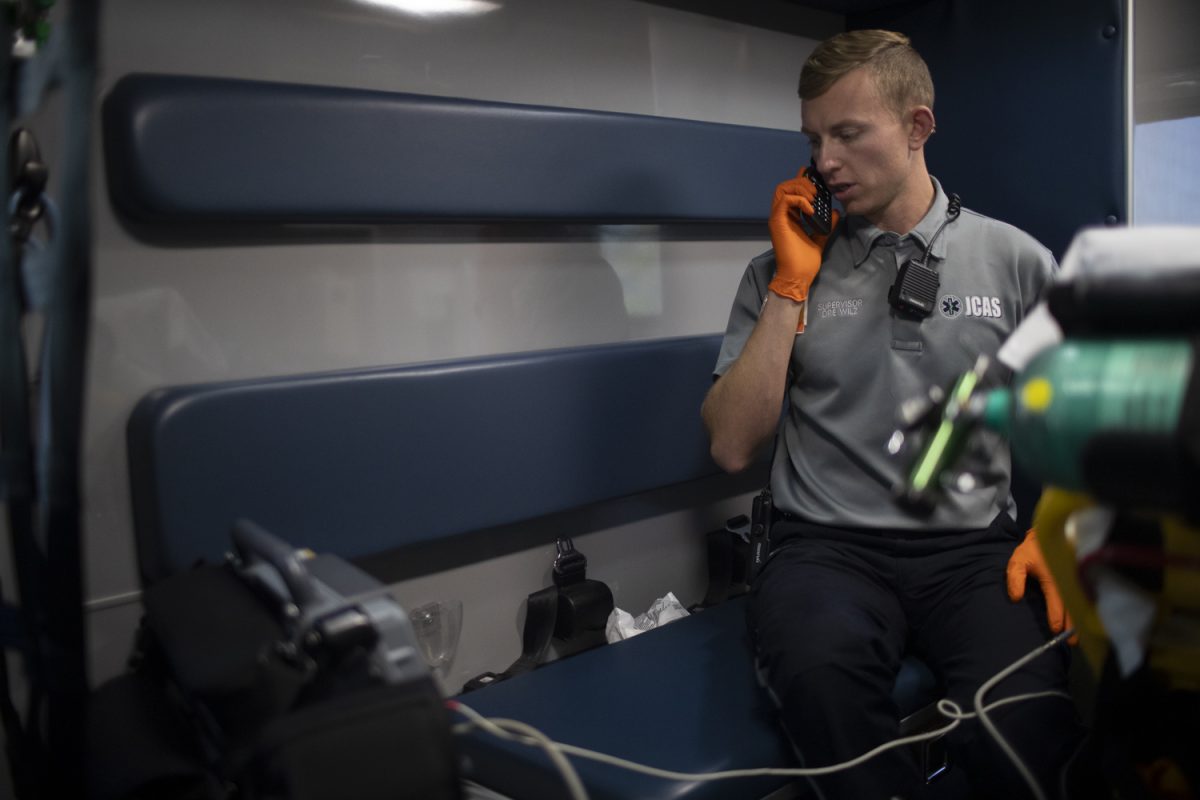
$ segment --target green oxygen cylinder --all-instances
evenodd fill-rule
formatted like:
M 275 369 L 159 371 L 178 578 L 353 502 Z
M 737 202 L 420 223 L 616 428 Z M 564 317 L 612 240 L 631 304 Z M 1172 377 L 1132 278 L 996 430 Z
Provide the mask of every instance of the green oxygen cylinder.
M 1095 434 L 1117 432 L 1139 434 L 1173 435 L 1178 429 L 1195 357 L 1191 342 L 1181 339 L 1137 339 L 1117 340 L 1068 340 L 1037 355 L 1007 388 L 990 391 L 983 396 L 982 423 L 1010 439 L 1013 456 L 1027 473 L 1048 485 L 1076 491 L 1086 490 L 1082 465 L 1084 447 Z

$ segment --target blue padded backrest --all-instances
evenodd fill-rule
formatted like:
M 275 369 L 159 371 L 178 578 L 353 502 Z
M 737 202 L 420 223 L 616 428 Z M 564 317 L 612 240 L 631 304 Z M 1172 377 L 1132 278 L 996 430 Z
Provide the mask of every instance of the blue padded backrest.
M 808 161 L 808 143 L 796 132 L 657 117 L 339 88 L 185 76 L 137 74 L 123 77 L 107 97 L 103 109 L 107 179 L 113 204 L 128 218 L 141 223 L 238 222 L 376 222 L 494 220 L 596 221 L 600 222 L 765 221 L 774 185 Z
M 436 363 L 167 388 L 150 393 L 133 410 L 127 432 L 135 524 L 143 580 L 148 583 L 189 566 L 197 559 L 218 559 L 228 547 L 231 523 L 246 516 L 298 545 L 351 558 L 544 515 L 719 473 L 710 457 L 698 409 L 709 386 L 721 336 L 705 335 Z

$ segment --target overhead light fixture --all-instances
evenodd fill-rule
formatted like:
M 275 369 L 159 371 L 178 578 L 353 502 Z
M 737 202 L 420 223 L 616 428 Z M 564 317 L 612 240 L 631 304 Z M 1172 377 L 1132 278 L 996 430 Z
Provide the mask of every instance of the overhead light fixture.
M 357 0 L 361 3 L 411 15 L 423 17 L 466 16 L 485 14 L 501 8 L 501 3 L 488 0 Z

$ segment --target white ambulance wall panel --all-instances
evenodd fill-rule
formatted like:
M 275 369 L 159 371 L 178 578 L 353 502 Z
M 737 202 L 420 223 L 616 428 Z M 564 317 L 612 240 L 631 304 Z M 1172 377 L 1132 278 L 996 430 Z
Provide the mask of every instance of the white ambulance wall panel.
M 761 241 L 682 241 L 651 226 L 594 228 L 546 241 L 516 239 L 499 228 L 434 240 L 389 228 L 358 227 L 325 236 L 254 242 L 147 243 L 124 229 L 108 203 L 97 141 L 95 177 L 95 298 L 84 451 L 86 577 L 94 684 L 121 669 L 139 610 L 124 443 L 124 424 L 136 400 L 155 387 L 171 384 L 409 362 L 722 331 L 736 284 L 747 261 L 769 245 Z M 509 0 L 476 17 L 422 18 L 351 0 L 205 0 L 111 0 L 104 5 L 99 88 L 102 96 L 126 72 L 166 72 L 343 86 L 638 113 L 789 129 L 800 125 L 795 87 L 800 66 L 816 40 L 840 28 L 840 18 L 812 12 L 813 38 L 801 38 L 629 0 Z M 685 604 L 700 600 L 705 582 L 702 533 L 749 507 L 744 497 L 680 511 L 668 510 L 575 539 L 597 577 L 610 583 L 620 606 L 638 614 L 656 597 L 673 590 Z M 465 601 L 463 641 L 449 681 L 452 686 L 485 669 L 502 669 L 518 655 L 522 600 L 547 583 L 553 544 L 405 582 L 396 589 L 406 604 L 457 598 Z

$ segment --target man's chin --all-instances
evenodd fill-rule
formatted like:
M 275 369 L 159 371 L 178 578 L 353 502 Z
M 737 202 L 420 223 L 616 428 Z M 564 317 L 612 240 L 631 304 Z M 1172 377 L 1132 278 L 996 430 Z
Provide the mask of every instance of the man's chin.
M 878 208 L 872 206 L 861 198 L 852 198 L 842 202 L 843 215 L 852 215 L 865 218 L 873 224 L 876 224 L 876 219 L 880 216 Z

